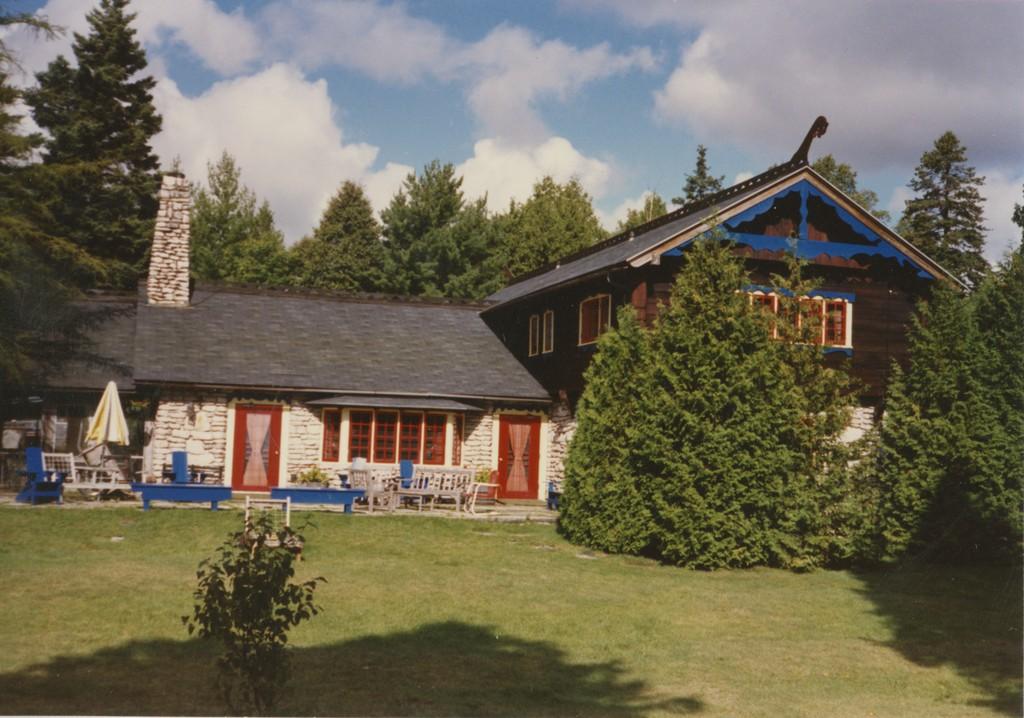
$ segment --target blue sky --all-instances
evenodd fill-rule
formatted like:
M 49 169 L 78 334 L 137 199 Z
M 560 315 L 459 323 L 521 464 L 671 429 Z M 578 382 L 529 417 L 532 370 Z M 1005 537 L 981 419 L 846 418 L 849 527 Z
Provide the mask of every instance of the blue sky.
M 1019 69 L 1024 52 L 1024 2 L 874 1 L 703 2 L 586 0 L 491 2 L 468 0 L 389 2 L 318 0 L 135 0 L 136 25 L 159 83 L 154 97 L 166 122 L 154 145 L 166 163 L 179 155 L 191 180 L 205 179 L 205 165 L 225 149 L 239 158 L 245 183 L 269 200 L 290 243 L 310 231 L 331 193 L 346 178 L 362 182 L 379 210 L 408 173 L 435 158 L 457 164 L 468 196 L 487 194 L 492 209 L 528 196 L 532 183 L 547 173 L 562 181 L 578 175 L 609 228 L 649 190 L 672 198 L 692 168 L 697 143 L 708 145 L 712 169 L 729 183 L 789 158 L 817 114 L 828 116 L 830 131 L 813 146 L 812 157 L 829 152 L 858 169 L 861 184 L 874 190 L 897 216 L 908 193 L 905 186 L 921 154 L 947 128 L 957 132 L 986 182 L 989 257 L 997 258 L 1016 236 L 1008 217 L 1024 183 L 1024 86 Z M 38 10 L 69 30 L 81 30 L 92 0 L 9 3 L 14 10 Z M 48 43 L 16 33 L 7 38 L 33 72 L 70 47 L 68 37 Z

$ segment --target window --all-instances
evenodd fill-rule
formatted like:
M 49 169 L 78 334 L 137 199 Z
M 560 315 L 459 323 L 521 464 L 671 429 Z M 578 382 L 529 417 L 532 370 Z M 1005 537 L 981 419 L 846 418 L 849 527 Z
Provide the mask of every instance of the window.
M 828 347 L 852 347 L 851 319 L 853 307 L 853 295 L 847 295 L 851 298 L 835 298 L 835 296 L 821 296 L 801 297 L 797 300 L 783 298 L 759 288 L 755 291 L 750 293 L 751 303 L 760 308 L 766 313 L 778 316 L 780 322 L 784 322 L 796 328 L 804 341 Z M 772 330 L 772 337 L 779 338 L 779 324 L 774 324 Z
M 453 434 L 452 457 L 452 465 L 457 466 L 461 466 L 462 459 L 461 455 L 463 440 L 463 435 L 464 417 L 460 414 L 454 415 Z
M 841 345 L 846 345 L 846 310 L 847 302 L 843 301 L 826 301 L 825 306 L 824 339 L 824 344 L 832 346 Z
M 579 341 L 580 345 L 590 344 L 596 342 L 600 335 L 606 331 L 610 324 L 610 295 L 602 294 L 584 300 L 580 306 Z
M 546 310 L 543 315 L 543 322 L 542 353 L 549 353 L 553 351 L 554 343 L 554 314 L 553 310 Z
M 422 414 L 418 413 L 412 413 L 402 412 L 401 417 L 401 424 L 399 434 L 399 460 L 410 460 L 416 463 L 420 463 Z
M 370 458 L 370 448 L 373 420 L 373 412 L 365 411 L 352 411 L 350 415 L 349 428 L 349 462 L 357 457 Z
M 751 295 L 751 302 L 765 313 L 772 316 L 771 325 L 769 331 L 769 335 L 773 338 L 777 338 L 778 332 L 774 317 L 777 313 L 777 297 L 773 294 L 756 293 Z
M 528 356 L 534 356 L 539 353 L 540 343 L 540 319 L 539 315 L 535 314 L 530 316 L 529 320 L 528 343 Z
M 340 410 L 324 410 L 323 415 L 323 438 L 322 461 L 336 462 L 339 460 L 341 427 L 341 415 Z
M 377 463 L 394 463 L 396 459 L 396 447 L 399 413 L 392 411 L 376 411 L 375 416 L 374 438 L 373 447 L 373 461 Z
M 445 439 L 447 420 L 447 416 L 443 414 L 428 414 L 425 421 L 424 430 L 423 455 L 423 464 L 438 465 L 444 464 L 445 452 Z

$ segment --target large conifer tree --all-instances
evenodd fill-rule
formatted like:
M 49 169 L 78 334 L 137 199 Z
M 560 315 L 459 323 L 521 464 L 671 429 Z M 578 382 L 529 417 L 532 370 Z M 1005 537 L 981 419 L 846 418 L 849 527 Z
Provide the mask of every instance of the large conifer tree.
M 295 283 L 302 286 L 350 291 L 377 291 L 383 287 L 385 252 L 381 239 L 381 228 L 374 215 L 372 206 L 361 186 L 346 180 L 331 199 L 313 235 L 302 240 L 291 249 L 297 261 Z
M 106 284 L 129 287 L 143 270 L 157 206 L 158 160 L 149 143 L 161 127 L 161 119 L 154 107 L 151 92 L 155 84 L 153 77 L 140 75 L 147 67 L 146 55 L 130 25 L 135 16 L 127 11 L 128 0 L 101 0 L 98 8 L 88 12 L 89 32 L 85 35 L 75 34 L 73 49 L 77 65 L 73 67 L 62 55 L 37 75 L 38 87 L 25 94 L 37 124 L 50 134 L 43 147 L 44 162 L 57 170 L 58 184 L 51 208 L 61 234 L 105 263 Z
M 983 199 L 979 191 L 985 182 L 968 163 L 966 149 L 954 133 L 948 130 L 935 141 L 933 148 L 925 152 L 908 185 L 915 193 L 914 197 L 906 201 L 904 213 L 897 229 L 907 239 L 969 285 L 976 286 L 990 267 L 982 255 L 986 229 L 983 225 Z
M 605 550 L 648 555 L 670 563 L 697 568 L 762 565 L 803 568 L 832 561 L 836 554 L 834 531 L 827 509 L 837 495 L 822 478 L 831 468 L 844 465 L 837 437 L 849 413 L 849 380 L 843 372 L 825 367 L 821 351 L 798 332 L 778 327 L 782 338 L 773 340 L 768 320 L 741 290 L 749 280 L 727 245 L 710 239 L 688 249 L 669 303 L 648 332 L 620 313 L 620 327 L 601 338 L 597 355 L 586 373 L 586 388 L 580 402 L 577 432 L 570 446 L 560 527 L 571 540 Z M 808 287 L 796 276 L 783 296 L 797 296 Z
M 285 249 L 282 235 L 275 225 L 273 214 L 267 202 L 259 203 L 255 194 L 241 182 L 241 170 L 231 155 L 225 151 L 216 163 L 207 164 L 208 187 L 195 186 L 193 190 L 193 206 L 191 228 L 191 262 L 193 275 L 200 279 L 220 280 L 237 283 L 253 283 L 265 285 L 281 285 L 293 282 L 290 258 Z
M 576 177 L 561 185 L 549 176 L 535 183 L 531 197 L 521 204 L 513 202 L 507 214 L 500 219 L 504 237 L 503 258 L 504 270 L 509 278 L 529 272 L 572 253 L 584 249 L 605 238 L 606 234 L 593 208 L 591 198 Z
M 682 195 L 671 199 L 673 203 L 680 206 L 699 200 L 723 189 L 724 176 L 715 177 L 710 171 L 706 155 L 708 149 L 703 145 L 698 145 L 696 162 L 694 171 L 687 175 L 682 190 Z

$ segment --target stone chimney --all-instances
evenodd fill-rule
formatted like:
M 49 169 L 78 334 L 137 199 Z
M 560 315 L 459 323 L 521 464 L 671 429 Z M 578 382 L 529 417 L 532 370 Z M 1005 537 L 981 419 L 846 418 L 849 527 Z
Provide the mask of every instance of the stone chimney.
M 190 255 L 190 219 L 191 197 L 189 183 L 181 173 L 170 172 L 163 175 L 162 184 L 159 194 L 159 208 L 157 214 L 146 287 L 149 304 L 172 306 L 189 306 Z

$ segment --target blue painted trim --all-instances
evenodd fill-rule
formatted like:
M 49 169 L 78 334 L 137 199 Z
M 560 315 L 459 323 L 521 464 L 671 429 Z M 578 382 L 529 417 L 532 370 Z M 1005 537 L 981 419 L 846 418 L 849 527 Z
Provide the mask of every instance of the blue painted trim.
M 825 347 L 822 352 L 827 355 L 827 354 L 842 353 L 849 357 L 853 357 L 853 349 L 846 347 Z
M 841 299 L 853 303 L 857 297 L 854 293 L 840 292 L 825 290 L 811 290 L 808 294 L 809 297 L 817 297 L 829 299 Z M 747 292 L 753 292 L 760 291 L 766 293 L 776 293 L 785 296 L 793 296 L 790 290 L 782 288 L 774 288 L 770 286 L 752 284 L 743 286 L 743 290 Z

